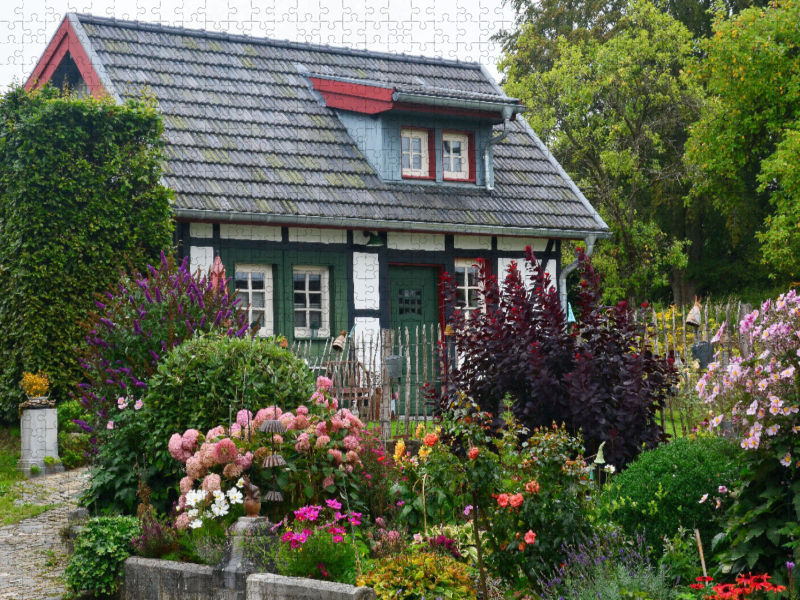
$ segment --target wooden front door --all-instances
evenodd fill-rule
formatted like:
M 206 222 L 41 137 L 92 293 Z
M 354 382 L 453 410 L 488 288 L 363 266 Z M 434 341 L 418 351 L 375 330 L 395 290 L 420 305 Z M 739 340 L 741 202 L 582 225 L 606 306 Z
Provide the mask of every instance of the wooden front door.
M 401 348 L 403 355 L 403 377 L 398 388 L 395 382 L 395 391 L 399 392 L 399 398 L 395 406 L 396 416 L 422 414 L 424 403 L 422 388 L 426 378 L 430 382 L 434 382 L 438 361 L 436 355 L 436 346 L 439 318 L 439 268 L 433 267 L 395 266 L 389 265 L 390 309 L 390 326 L 395 332 L 395 349 Z

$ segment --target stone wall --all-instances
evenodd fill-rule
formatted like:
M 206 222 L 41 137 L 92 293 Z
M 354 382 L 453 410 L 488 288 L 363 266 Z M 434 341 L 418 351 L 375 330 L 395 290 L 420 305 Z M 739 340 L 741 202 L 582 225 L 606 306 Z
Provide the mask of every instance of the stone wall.
M 120 600 L 218 600 L 226 597 L 229 591 L 215 587 L 212 578 L 213 567 L 153 559 L 131 557 L 125 561 L 122 588 L 119 594 Z M 301 578 L 293 578 L 264 573 L 250 575 L 246 581 L 246 600 L 375 600 L 374 589 Z

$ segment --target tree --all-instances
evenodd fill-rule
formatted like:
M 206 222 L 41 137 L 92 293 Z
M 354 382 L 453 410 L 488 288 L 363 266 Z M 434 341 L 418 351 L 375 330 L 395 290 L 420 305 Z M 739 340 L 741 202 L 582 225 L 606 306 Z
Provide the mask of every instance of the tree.
M 559 55 L 551 70 L 519 77 L 510 72 L 505 91 L 522 99 L 530 109 L 530 123 L 544 138 L 611 227 L 616 237 L 613 243 L 600 248 L 598 263 L 609 286 L 605 300 L 613 301 L 625 296 L 644 296 L 656 285 L 666 285 L 674 270 L 684 269 L 687 263 L 685 249 L 693 215 L 684 211 L 683 200 L 690 187 L 682 158 L 687 126 L 697 118 L 702 101 L 702 91 L 694 80 L 683 78 L 682 70 L 695 62 L 691 35 L 686 28 L 645 0 L 634 0 L 617 26 L 616 34 L 604 43 L 590 40 L 573 44 L 566 40 L 560 42 Z M 524 47 L 528 42 L 523 32 L 518 44 Z M 615 268 L 602 269 L 604 259 Z M 512 55 L 504 60 L 503 67 L 514 60 Z M 674 220 L 685 229 L 673 228 Z
M 17 403 L 24 398 L 18 384 L 23 371 L 46 371 L 52 383 L 52 394 L 56 399 L 65 397 L 82 376 L 76 350 L 82 339 L 81 323 L 94 304 L 94 293 L 106 290 L 117 279 L 126 259 L 141 270 L 171 246 L 170 191 L 160 184 L 162 121 L 154 101 L 144 100 L 117 105 L 110 97 L 79 99 L 49 88 L 29 93 L 17 86 L 0 99 L 0 353 L 0 387 L 4 417 L 16 417 Z
M 691 78 L 706 85 L 711 98 L 701 119 L 692 129 L 687 148 L 687 161 L 697 171 L 693 198 L 707 196 L 726 215 L 728 228 L 735 237 L 746 239 L 755 224 L 764 224 L 758 238 L 762 243 L 762 259 L 777 277 L 791 278 L 800 273 L 800 235 L 800 83 L 800 6 L 793 2 L 776 2 L 769 8 L 751 8 L 730 19 L 719 17 L 715 25 L 715 35 L 704 44 L 708 55 L 704 64 L 692 67 Z

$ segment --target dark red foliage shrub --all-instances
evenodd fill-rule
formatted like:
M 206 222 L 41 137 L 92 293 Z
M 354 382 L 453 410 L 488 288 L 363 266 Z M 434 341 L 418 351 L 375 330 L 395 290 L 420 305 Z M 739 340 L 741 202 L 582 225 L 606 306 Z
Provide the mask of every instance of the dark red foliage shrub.
M 81 361 L 85 381 L 79 385 L 79 395 L 84 406 L 95 414 L 100 422 L 106 421 L 107 407 L 122 398 L 133 407 L 136 401 L 144 396 L 147 389 L 147 379 L 153 374 L 160 359 L 171 349 L 198 332 L 222 329 L 230 336 L 244 337 L 249 328 L 244 311 L 237 310 L 236 301 L 228 295 L 226 284 L 213 286 L 210 279 L 190 272 L 185 259 L 179 267 L 162 253 L 159 268 L 149 266 L 145 275 L 134 270 L 130 275 L 123 275 L 119 283 L 95 301 L 97 311 L 88 316 L 86 342 Z
M 582 431 L 589 455 L 594 454 L 603 441 L 606 460 L 618 467 L 624 466 L 646 448 L 656 447 L 662 435 L 655 416 L 677 377 L 671 358 L 654 356 L 644 338 L 643 318 L 634 321 L 634 312 L 624 301 L 611 308 L 602 307 L 599 279 L 582 250 L 577 251 L 582 277 L 576 324 L 567 324 L 555 287 L 528 247 L 525 258 L 530 265 L 528 288 L 514 262 L 501 286 L 482 260 L 478 263 L 481 294 L 485 310 L 475 310 L 468 318 L 456 308 L 456 289 L 452 279 L 446 274 L 443 283 L 448 323 L 453 329 L 455 349 L 461 364 L 451 372 L 438 400 L 445 411 L 458 390 L 466 392 L 482 409 L 499 417 L 503 399 L 508 393 L 514 400 L 513 410 L 518 420 L 530 431 L 554 423 L 564 423 L 572 433 Z

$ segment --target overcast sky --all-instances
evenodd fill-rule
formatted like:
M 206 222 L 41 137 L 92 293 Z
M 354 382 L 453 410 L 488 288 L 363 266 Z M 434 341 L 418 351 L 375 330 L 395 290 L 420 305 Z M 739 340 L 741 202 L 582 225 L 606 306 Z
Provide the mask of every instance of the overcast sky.
M 496 65 L 501 51 L 490 39 L 498 30 L 509 27 L 514 13 L 499 0 L 271 0 L 263 2 L 253 0 L 0 0 L 0 93 L 16 79 L 22 83 L 26 79 L 67 11 L 86 12 L 95 15 L 260 36 L 357 48 L 479 61 L 498 79 Z

